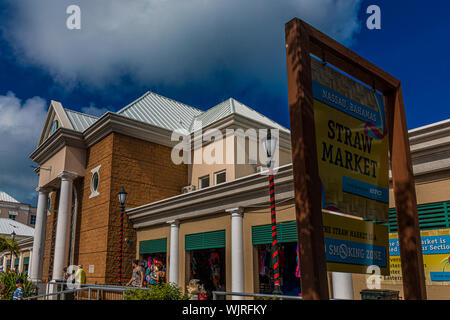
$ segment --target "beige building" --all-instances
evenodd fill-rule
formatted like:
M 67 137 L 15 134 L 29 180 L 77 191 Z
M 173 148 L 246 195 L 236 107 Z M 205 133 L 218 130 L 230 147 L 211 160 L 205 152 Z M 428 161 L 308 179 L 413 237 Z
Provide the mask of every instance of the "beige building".
M 146 281 L 151 282 L 151 273 L 157 269 L 166 271 L 165 280 L 175 283 L 185 289 L 194 278 L 200 280 L 209 293 L 214 290 L 241 292 L 271 293 L 273 289 L 273 271 L 271 265 L 271 229 L 267 160 L 262 141 L 270 127 L 277 141 L 275 186 L 277 206 L 277 224 L 280 247 L 280 270 L 283 294 L 298 295 L 300 291 L 298 268 L 290 135 L 289 130 L 232 98 L 204 111 L 147 91 L 143 96 L 116 112 L 108 112 L 98 118 L 64 108 L 60 102 L 52 101 L 36 149 L 30 156 L 40 167 L 35 171 L 39 176 L 38 190 L 39 196 L 32 260 L 31 276 L 34 280 L 53 281 L 62 280 L 64 266 L 82 264 L 87 272 L 87 283 L 116 284 L 119 278 L 120 216 L 119 192 L 123 187 L 128 194 L 125 206 L 121 280 L 125 282 L 131 277 L 131 261 L 138 258 L 146 270 Z M 449 131 L 450 121 L 445 121 L 409 131 L 422 228 L 432 230 L 449 229 L 448 220 Z M 374 108 L 372 91 L 314 60 L 313 79 L 370 108 Z M 367 275 L 353 275 L 351 280 L 354 299 L 360 298 L 359 291 L 367 286 Z M 442 297 L 448 282 L 428 280 L 429 297 Z M 381 284 L 384 288 L 401 289 L 400 279 L 384 278 Z M 441 211 L 429 218 L 427 206 L 442 207 Z M 391 237 L 395 237 L 395 217 L 393 212 L 389 226 Z M 330 293 L 334 292 L 332 277 L 329 273 Z M 390 200 L 393 207 L 392 192 Z
M 273 288 L 270 280 L 263 274 L 271 270 L 261 270 L 260 251 L 270 248 L 270 212 L 268 204 L 268 193 L 267 176 L 255 173 L 228 182 L 127 210 L 128 215 L 137 231 L 137 257 L 144 259 L 152 255 L 161 256 L 167 261 L 168 273 L 183 287 L 187 286 L 192 275 L 192 257 L 218 253 L 222 261 L 221 284 L 226 291 L 233 291 L 233 234 L 242 233 L 243 282 L 239 288 L 245 292 L 270 293 Z M 450 179 L 450 120 L 410 130 L 410 138 L 417 193 L 419 217 L 423 236 L 450 234 Z M 277 221 L 283 249 L 286 255 L 285 269 L 290 258 L 292 276 L 282 268 L 281 272 L 286 293 L 294 294 L 296 285 L 286 285 L 287 281 L 300 282 L 295 276 L 295 267 L 296 231 L 293 198 L 292 165 L 288 164 L 279 168 L 276 178 Z M 429 270 L 427 276 L 427 290 L 429 299 L 447 299 L 450 293 L 449 281 L 431 281 Z M 381 279 L 381 289 L 399 290 L 402 297 L 401 279 L 392 274 Z M 354 299 L 359 299 L 361 289 L 367 289 L 368 275 L 353 274 Z M 395 214 L 392 209 L 389 227 L 391 239 L 396 237 Z M 398 257 L 391 257 L 391 272 L 399 272 Z M 332 296 L 333 283 L 329 272 L 330 296 Z M 233 220 L 238 220 L 238 229 L 233 229 Z M 390 206 L 394 206 L 391 191 Z M 172 238 L 178 239 L 177 244 L 173 244 Z M 170 268 L 177 268 L 174 275 Z
M 34 227 L 36 219 L 36 208 L 29 205 L 30 204 L 25 204 L 21 203 L 15 199 L 11 196 L 4 192 L 0 191 L 0 218 L 8 218 L 14 220 L 32 227 Z
M 6 271 L 12 269 L 20 272 L 24 272 L 28 275 L 30 264 L 31 266 L 31 259 L 34 234 L 34 229 L 31 227 L 12 219 L 6 218 L 0 218 L 0 236 L 8 238 L 14 238 L 19 247 L 19 254 L 16 256 L 10 252 L 0 252 L 0 270 Z M 11 254 L 12 256 L 12 262 L 11 259 Z
M 195 108 L 147 91 L 143 96 L 116 112 L 108 112 L 99 118 L 66 109 L 58 102 L 52 100 L 36 149 L 30 156 L 40 167 L 35 171 L 39 176 L 37 190 L 39 194 L 33 255 L 33 260 L 40 262 L 32 264 L 31 277 L 37 281 L 55 281 L 63 279 L 63 267 L 82 264 L 87 272 L 87 283 L 115 284 L 119 281 L 120 205 L 117 195 L 123 187 L 128 194 L 126 207 L 131 208 L 173 197 L 194 189 L 201 189 L 235 179 L 258 171 L 261 165 L 255 152 L 262 152 L 256 143 L 259 129 L 272 128 L 280 143 L 280 149 L 276 155 L 282 164 L 290 162 L 290 143 L 288 130 L 241 103 L 231 98 L 206 111 Z M 136 256 L 137 231 L 125 216 L 123 242 L 121 280 L 126 281 L 131 277 L 131 262 Z M 180 142 L 174 135 L 192 138 L 192 144 L 207 149 L 209 154 L 197 164 L 200 148 L 189 149 L 193 165 L 188 161 L 176 163 L 174 149 Z M 209 138 L 196 134 L 203 130 Z M 211 165 L 201 161 L 214 160 Z M 247 148 L 239 147 L 246 141 Z

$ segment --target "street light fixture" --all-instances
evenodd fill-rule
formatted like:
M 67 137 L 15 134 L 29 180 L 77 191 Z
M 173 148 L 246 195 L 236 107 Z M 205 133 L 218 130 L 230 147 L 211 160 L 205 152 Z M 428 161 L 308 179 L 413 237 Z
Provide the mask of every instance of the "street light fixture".
M 127 193 L 122 186 L 122 189 L 118 194 L 119 201 L 121 205 L 121 207 L 125 207 L 124 206 L 126 202 L 127 197 Z
M 275 202 L 274 178 L 272 164 L 272 158 L 275 153 L 277 145 L 277 139 L 271 135 L 271 131 L 272 130 L 268 129 L 266 137 L 262 139 L 263 145 L 266 152 L 268 158 L 269 178 L 269 192 L 271 213 L 272 231 L 272 243 L 273 255 L 272 259 L 274 272 L 274 289 L 273 294 L 280 295 L 283 294 L 280 287 L 279 270 L 279 255 L 277 237 L 276 217 Z
M 276 151 L 278 140 L 276 137 L 272 137 L 271 133 L 271 129 L 269 129 L 268 128 L 266 137 L 262 138 L 263 145 L 267 155 L 268 163 L 267 165 L 269 169 L 272 167 L 272 159 Z
M 123 221 L 125 206 L 126 201 L 127 197 L 127 193 L 122 186 L 122 190 L 118 193 L 118 196 L 120 204 L 120 224 L 119 243 L 119 247 L 118 268 L 118 284 L 121 285 L 122 262 L 123 242 Z

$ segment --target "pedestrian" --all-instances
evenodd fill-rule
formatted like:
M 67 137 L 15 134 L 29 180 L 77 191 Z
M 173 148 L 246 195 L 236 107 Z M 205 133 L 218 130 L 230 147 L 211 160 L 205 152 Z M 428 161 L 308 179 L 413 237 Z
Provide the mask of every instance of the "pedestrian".
M 24 294 L 23 285 L 23 280 L 22 278 L 18 278 L 16 281 L 16 289 L 13 294 L 12 300 L 23 300 L 23 292 Z
M 82 264 L 80 264 L 79 266 L 78 264 L 78 269 L 75 274 L 76 282 L 76 283 L 81 284 L 85 284 L 86 282 L 86 273 L 84 269 Z
M 64 267 L 63 272 L 63 278 L 64 282 L 66 282 L 68 278 L 67 267 Z
M 139 262 L 138 260 L 134 260 L 132 263 L 133 270 L 131 279 L 129 281 L 126 285 L 127 286 L 139 287 L 143 287 L 143 281 L 144 277 L 142 268 L 139 264 Z
M 159 284 L 166 282 L 166 274 L 163 266 L 161 264 L 159 267 L 157 279 Z

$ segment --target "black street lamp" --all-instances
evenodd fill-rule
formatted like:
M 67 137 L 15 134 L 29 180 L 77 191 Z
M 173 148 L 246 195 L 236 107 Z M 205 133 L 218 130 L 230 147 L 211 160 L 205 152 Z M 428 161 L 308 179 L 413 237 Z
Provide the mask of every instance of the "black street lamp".
M 122 190 L 118 193 L 118 196 L 120 204 L 120 224 L 119 243 L 119 247 L 118 268 L 118 284 L 121 285 L 121 281 L 122 261 L 123 241 L 123 219 L 125 207 L 125 205 L 127 197 L 127 193 L 122 186 Z
M 14 263 L 13 258 L 13 252 L 11 249 L 11 260 L 10 269 L 12 273 L 13 270 Z M 12 246 L 14 243 L 14 242 L 16 234 L 14 230 L 13 230 L 12 234 L 11 232 Z
M 280 286 L 279 271 L 279 254 L 277 238 L 276 215 L 275 205 L 275 201 L 274 178 L 272 164 L 273 166 L 272 158 L 276 151 L 277 141 L 276 137 L 272 137 L 270 128 L 268 129 L 266 137 L 262 139 L 263 145 L 266 152 L 268 158 L 269 178 L 269 192 L 271 213 L 272 235 L 273 260 L 272 258 L 274 273 L 274 289 L 273 294 L 281 295 L 282 293 Z

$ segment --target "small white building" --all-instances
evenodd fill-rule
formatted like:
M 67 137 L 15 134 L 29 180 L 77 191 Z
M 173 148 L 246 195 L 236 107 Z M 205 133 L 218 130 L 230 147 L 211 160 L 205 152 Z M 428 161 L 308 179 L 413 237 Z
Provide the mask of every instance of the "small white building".
M 5 237 L 10 238 L 14 232 L 14 237 L 18 244 L 20 249 L 20 254 L 18 258 L 13 254 L 11 259 L 11 252 L 0 252 L 0 271 L 4 271 L 13 269 L 20 272 L 25 271 L 27 275 L 31 264 L 31 260 L 34 235 L 34 228 L 28 226 L 17 221 L 6 218 L 0 218 L 0 237 Z

